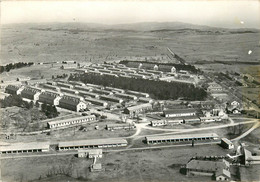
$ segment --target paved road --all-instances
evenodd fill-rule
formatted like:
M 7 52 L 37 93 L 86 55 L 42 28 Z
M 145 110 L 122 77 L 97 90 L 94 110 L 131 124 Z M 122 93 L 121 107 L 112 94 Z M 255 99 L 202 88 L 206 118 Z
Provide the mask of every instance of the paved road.
M 241 135 L 231 140 L 232 141 L 237 141 L 245 137 L 249 134 L 255 129 L 260 126 L 260 123 L 258 122 L 254 124 L 251 128 Z

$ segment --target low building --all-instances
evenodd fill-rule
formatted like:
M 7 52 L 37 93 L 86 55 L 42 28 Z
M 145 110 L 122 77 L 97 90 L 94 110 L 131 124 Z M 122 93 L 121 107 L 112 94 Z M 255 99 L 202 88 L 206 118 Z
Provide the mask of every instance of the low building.
M 102 167 L 101 163 L 93 163 L 90 167 L 90 171 L 93 172 L 97 172 L 102 171 Z
M 126 93 L 133 95 L 135 95 L 139 97 L 144 97 L 148 98 L 149 96 L 149 94 L 147 93 L 140 92 L 129 90 L 127 90 Z
M 106 127 L 107 130 L 116 130 L 125 129 L 129 130 L 134 128 L 137 127 L 133 124 L 127 123 L 122 123 L 120 124 L 107 124 Z
M 204 123 L 211 122 L 217 122 L 222 120 L 222 118 L 218 116 L 207 116 L 205 117 L 200 117 L 200 121 L 203 123 L 204 121 Z
M 243 148 L 243 151 L 245 162 L 244 161 L 245 165 L 249 165 L 260 164 L 260 158 L 259 154 L 258 156 L 253 156 L 251 152 L 252 151 L 250 151 L 245 148 Z
M 87 148 L 99 148 L 116 147 L 123 147 L 127 146 L 127 142 L 125 139 L 117 138 L 111 139 L 106 138 L 102 139 L 97 139 L 81 140 L 69 141 L 63 142 L 59 142 L 58 147 L 58 149 L 62 151 L 63 150 L 75 150 Z
M 103 89 L 113 92 L 125 93 L 125 91 L 123 89 L 111 87 L 106 87 Z
M 111 87 L 106 87 L 103 89 L 114 92 L 125 93 L 125 90 L 117 88 Z
M 91 158 L 102 158 L 102 149 L 81 149 L 79 150 L 78 151 L 78 157 L 82 157 L 86 158 L 84 157 Z
M 234 149 L 234 145 L 231 141 L 226 138 L 221 138 L 221 145 L 223 148 L 230 149 Z
M 83 124 L 88 122 L 92 122 L 96 120 L 96 119 L 95 115 L 88 115 L 90 116 L 86 116 L 80 117 L 72 118 L 61 120 L 49 121 L 47 124 L 48 128 L 52 129 L 53 128 L 58 128 L 66 126 L 70 126 Z
M 59 102 L 61 98 L 61 95 L 59 93 L 55 92 L 45 91 L 47 92 L 42 92 L 39 96 L 39 102 L 45 103 L 46 104 L 55 105 L 55 106 L 59 105 Z
M 172 135 L 154 136 L 149 136 L 145 137 L 146 143 L 148 144 L 152 144 L 169 143 L 177 143 L 181 142 L 196 141 L 213 141 L 219 139 L 219 137 L 217 134 L 213 133 L 202 133 L 200 134 L 195 134 L 177 135 Z
M 78 94 L 80 93 L 76 90 L 70 88 L 62 87 L 60 88 L 60 92 L 63 92 L 71 94 Z
M 150 103 L 146 103 L 144 104 L 137 105 L 135 106 L 127 107 L 124 111 L 125 114 L 129 114 L 130 117 L 133 117 L 139 114 L 140 113 L 142 113 L 152 109 L 152 105 Z
M 164 117 L 182 117 L 191 116 L 195 116 L 196 114 L 196 110 L 192 108 L 187 108 L 185 109 L 172 109 L 164 110 L 163 113 Z
M 153 99 L 145 97 L 139 97 L 138 101 L 141 102 L 146 103 L 150 103 L 151 104 L 155 101 Z
M 108 103 L 104 101 L 98 99 L 87 97 L 84 99 L 92 104 L 101 106 L 106 107 L 108 106 Z
M 195 116 L 189 116 L 187 117 L 183 117 L 183 120 L 185 124 L 191 124 L 200 123 L 201 121 L 199 117 Z
M 56 91 L 57 91 L 60 89 L 56 86 L 55 86 L 47 84 L 39 84 L 40 89 L 41 88 L 48 89 Z
M 100 75 L 107 76 L 111 76 L 118 77 L 118 75 L 113 73 L 100 73 Z
M 134 95 L 127 94 L 123 93 L 115 93 L 114 95 L 117 97 L 124 99 L 137 100 L 137 97 Z
M 59 104 L 58 106 L 62 108 L 78 112 L 81 111 L 85 110 L 89 104 L 89 103 L 82 101 L 84 99 L 81 99 L 77 97 L 67 96 L 68 95 L 64 96 L 59 100 Z
M 63 64 L 61 67 L 61 69 L 77 69 L 78 67 L 78 65 L 76 64 Z
M 211 176 L 215 178 L 215 180 L 219 180 L 223 181 L 226 180 L 230 180 L 231 178 L 230 170 L 230 166 L 229 162 L 224 159 L 223 159 L 220 161 L 201 160 L 191 159 L 186 165 L 186 169 L 187 175 L 194 175 Z
M 123 99 L 111 96 L 103 95 L 101 95 L 100 98 L 102 100 L 110 101 L 111 102 L 122 103 L 123 101 Z
M 28 80 L 24 82 L 26 85 L 32 85 L 45 84 L 47 83 L 47 80 L 45 79 L 30 79 L 32 80 Z
M 21 97 L 35 101 L 39 100 L 39 97 L 42 91 L 39 89 L 28 87 L 24 88 L 21 92 Z
M 215 82 L 210 82 L 212 83 L 208 83 L 208 86 L 207 91 L 210 92 L 222 92 L 223 90 L 223 89 L 220 85 Z
M 98 89 L 96 88 L 91 91 L 94 93 L 107 95 L 112 95 L 113 93 L 113 92 L 102 89 Z
M 85 91 L 89 92 L 93 90 L 93 88 L 88 86 L 75 85 L 74 88 L 79 91 Z
M 137 78 L 138 80 L 138 78 L 141 79 L 146 79 L 147 77 L 147 76 L 140 74 L 132 73 L 127 74 L 133 78 Z
M 97 85 L 88 83 L 85 85 L 93 88 L 104 89 L 104 87 L 100 85 Z
M 5 92 L 12 95 L 14 94 L 18 95 L 21 94 L 21 93 L 24 88 L 24 87 L 17 86 L 13 85 L 9 85 L 5 87 Z
M 79 92 L 78 90 L 79 95 L 85 97 L 99 98 L 100 96 L 101 95 L 92 92 L 84 91 L 80 90 Z
M 155 120 L 150 122 L 151 126 L 155 127 L 158 126 L 164 126 L 168 125 L 168 121 L 166 120 Z
M 57 86 L 71 89 L 75 87 L 71 84 L 66 83 L 62 82 L 57 82 Z
M 0 154 L 13 154 L 26 153 L 43 152 L 48 152 L 49 150 L 49 143 L 47 142 L 32 142 L 30 143 L 14 143 L 6 145 L 1 145 L 0 148 Z

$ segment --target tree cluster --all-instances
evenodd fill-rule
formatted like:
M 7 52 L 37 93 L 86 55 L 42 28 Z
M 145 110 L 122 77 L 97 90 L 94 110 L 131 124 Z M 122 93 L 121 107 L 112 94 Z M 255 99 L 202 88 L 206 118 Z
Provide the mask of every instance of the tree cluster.
M 0 107 L 3 108 L 10 107 L 14 106 L 21 107 L 29 109 L 33 108 L 33 102 L 27 103 L 29 102 L 24 101 L 20 95 L 15 95 L 15 94 L 13 95 L 8 95 L 10 96 L 6 97 L 5 98 L 0 100 Z
M 75 74 L 70 76 L 69 80 L 80 81 L 84 83 L 88 83 L 95 84 L 112 87 L 119 88 L 127 90 L 132 90 L 142 92 L 149 93 L 152 98 L 157 99 L 164 100 L 173 99 L 177 99 L 181 97 L 188 100 L 203 100 L 207 96 L 207 92 L 204 89 L 195 87 L 194 85 L 190 84 L 175 82 L 169 82 L 150 80 L 130 78 L 121 77 L 117 77 L 105 75 L 99 75 L 91 73 L 86 74 Z
M 41 110 L 44 114 L 45 112 L 45 115 L 49 118 L 54 118 L 58 116 L 59 114 L 55 106 L 53 105 L 51 105 L 43 103 L 41 107 Z
M 8 72 L 13 69 L 16 69 L 24 67 L 33 65 L 35 63 L 31 62 L 27 63 L 21 62 L 17 62 L 19 63 L 11 63 L 4 66 L 0 66 L 0 73 L 2 73 L 6 71 L 7 72 Z

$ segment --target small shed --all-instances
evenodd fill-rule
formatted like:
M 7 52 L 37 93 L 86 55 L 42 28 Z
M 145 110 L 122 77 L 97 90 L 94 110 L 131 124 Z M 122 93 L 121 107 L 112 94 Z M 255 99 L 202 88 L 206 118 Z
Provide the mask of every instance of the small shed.
M 234 149 L 234 145 L 231 141 L 226 138 L 222 138 L 221 141 L 221 145 L 223 148 L 230 149 Z
M 78 150 L 78 157 L 82 157 L 83 159 L 83 157 L 94 158 L 102 158 L 102 149 L 91 149 L 87 150 L 81 149 L 82 150 Z
M 102 170 L 102 166 L 101 163 L 95 163 L 90 166 L 90 171 L 93 172 L 97 172 Z

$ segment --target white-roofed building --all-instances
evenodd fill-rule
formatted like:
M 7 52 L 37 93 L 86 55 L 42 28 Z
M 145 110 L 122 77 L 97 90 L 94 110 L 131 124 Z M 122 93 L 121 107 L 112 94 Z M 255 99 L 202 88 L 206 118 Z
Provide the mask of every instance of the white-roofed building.
M 213 133 L 201 133 L 199 134 L 190 134 L 172 135 L 154 136 L 149 136 L 145 137 L 146 143 L 148 144 L 152 144 L 169 143 L 177 143 L 181 142 L 198 141 L 206 141 L 215 140 L 219 139 L 219 136 L 217 134 Z
M 78 152 L 78 157 L 82 157 L 95 158 L 102 158 L 102 149 L 79 149 Z
M 47 123 L 48 128 L 52 129 L 53 128 L 58 128 L 68 126 L 78 125 L 83 124 L 88 122 L 92 122 L 96 120 L 96 119 L 95 115 L 88 115 L 90 116 L 85 116 L 81 117 L 71 118 L 62 120 L 58 120 L 50 121 Z
M 117 138 L 110 138 L 112 139 L 106 138 L 102 138 L 104 139 L 95 139 L 81 140 L 69 141 L 63 142 L 59 142 L 58 147 L 59 150 L 75 150 L 89 148 L 99 148 L 116 147 L 122 147 L 127 146 L 127 142 L 125 139 Z
M 140 113 L 142 113 L 152 109 L 152 105 L 149 103 L 144 103 L 146 104 L 142 104 L 138 105 L 125 108 L 124 112 L 125 114 L 129 114 L 130 117 L 133 117 L 139 114 Z
M 14 154 L 23 153 L 44 152 L 48 152 L 49 150 L 49 142 L 33 142 L 29 143 L 11 143 L 8 145 L 0 145 L 0 153 L 3 154 Z

